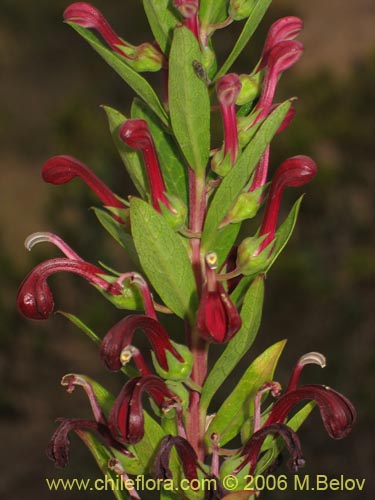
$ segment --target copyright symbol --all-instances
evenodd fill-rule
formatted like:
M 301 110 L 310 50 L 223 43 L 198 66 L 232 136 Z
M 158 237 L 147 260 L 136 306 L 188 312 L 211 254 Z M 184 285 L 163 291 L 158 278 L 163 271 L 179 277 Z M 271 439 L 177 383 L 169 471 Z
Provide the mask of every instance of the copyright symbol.
M 226 490 L 231 491 L 235 490 L 238 486 L 238 480 L 236 476 L 232 475 L 228 475 L 223 478 L 223 485 Z

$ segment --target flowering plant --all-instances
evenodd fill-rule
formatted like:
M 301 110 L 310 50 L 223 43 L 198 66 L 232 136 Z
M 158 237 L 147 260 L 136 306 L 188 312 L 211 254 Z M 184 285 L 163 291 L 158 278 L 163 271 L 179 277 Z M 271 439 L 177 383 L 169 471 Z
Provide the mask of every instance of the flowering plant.
M 270 27 L 259 61 L 248 75 L 228 72 L 258 26 L 272 0 L 142 0 L 155 40 L 135 47 L 118 36 L 97 8 L 81 1 L 66 8 L 64 18 L 139 96 L 134 99 L 129 118 L 109 107 L 104 107 L 115 144 L 139 195 L 126 200 L 113 192 L 84 164 L 71 156 L 54 156 L 42 167 L 43 180 L 59 186 L 79 176 L 97 195 L 105 207 L 94 209 L 98 220 L 133 260 L 133 271 L 118 272 L 86 262 L 57 235 L 50 233 L 34 233 L 25 241 L 28 249 L 41 242 L 52 242 L 65 256 L 45 261 L 32 270 L 20 286 L 17 299 L 20 312 L 30 319 L 47 319 L 54 310 L 54 298 L 47 281 L 52 274 L 68 270 L 83 277 L 117 308 L 131 311 L 101 338 L 73 314 L 64 314 L 100 346 L 100 358 L 108 370 L 121 372 L 127 379 L 116 397 L 97 382 L 82 374 L 66 374 L 61 381 L 70 393 L 79 385 L 86 393 L 93 412 L 93 419 L 61 418 L 46 453 L 59 467 L 67 466 L 69 455 L 69 432 L 74 431 L 88 447 L 104 474 L 118 475 L 125 481 L 133 475 L 146 475 L 161 481 L 160 499 L 247 499 L 258 493 L 246 489 L 248 474 L 265 475 L 277 467 L 280 454 L 287 448 L 290 470 L 296 471 L 305 464 L 297 431 L 317 404 L 325 428 L 331 437 L 339 440 L 349 434 L 357 415 L 351 402 L 339 393 L 323 385 L 299 385 L 300 374 L 307 364 L 326 365 L 322 353 L 306 353 L 297 361 L 285 392 L 273 376 L 286 341 L 276 343 L 250 363 L 235 387 L 219 408 L 213 406 L 214 397 L 253 344 L 260 326 L 266 275 L 293 233 L 301 201 L 297 201 L 282 224 L 278 220 L 283 191 L 288 187 L 301 187 L 313 179 L 317 170 L 313 159 L 301 155 L 286 159 L 269 179 L 270 142 L 275 135 L 285 130 L 294 117 L 292 99 L 274 104 L 276 86 L 281 74 L 297 62 L 304 48 L 296 39 L 302 28 L 301 19 L 285 16 Z M 236 21 L 244 21 L 242 32 L 224 64 L 218 69 L 213 42 L 215 32 Z M 256 234 L 240 239 L 241 222 L 254 218 L 263 209 L 262 219 Z M 141 72 L 161 72 L 165 95 L 160 99 Z M 210 123 L 220 117 L 223 128 L 223 144 L 212 145 Z M 212 343 L 224 344 L 220 358 L 208 369 L 209 348 Z M 150 356 L 137 347 L 135 334 L 141 330 L 150 344 Z M 132 488 L 113 491 L 117 499 L 139 498 L 141 493 Z M 178 331 L 168 331 L 163 318 L 174 314 Z M 209 490 L 195 481 L 212 478 L 216 487 Z M 149 410 L 143 407 L 145 392 L 150 398 Z M 269 393 L 274 399 L 265 407 L 264 402 Z M 310 400 L 295 413 L 296 404 Z M 234 487 L 224 480 L 235 477 Z M 180 487 L 184 478 L 188 487 Z M 102 42 L 91 31 L 99 33 Z

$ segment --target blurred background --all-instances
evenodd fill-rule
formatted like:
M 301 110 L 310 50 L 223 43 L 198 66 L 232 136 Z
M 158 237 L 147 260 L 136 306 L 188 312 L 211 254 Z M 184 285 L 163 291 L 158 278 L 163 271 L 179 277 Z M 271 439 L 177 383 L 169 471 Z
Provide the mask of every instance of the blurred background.
M 72 437 L 71 465 L 64 471 L 55 470 L 43 452 L 55 428 L 54 419 L 59 416 L 90 417 L 87 401 L 80 391 L 68 396 L 58 383 L 64 373 L 86 373 L 114 391 L 120 387 L 121 378 L 106 373 L 91 342 L 59 315 L 39 324 L 21 319 L 15 308 L 16 291 L 24 276 L 41 260 L 58 255 L 54 249 L 42 244 L 29 255 L 22 244 L 27 234 L 47 229 L 60 235 L 88 261 L 103 261 L 122 271 L 131 269 L 119 246 L 111 242 L 88 207 L 99 203 L 79 181 L 58 188 L 41 182 L 40 169 L 45 160 L 56 154 L 72 154 L 91 166 L 122 197 L 133 191 L 109 134 L 101 104 L 108 104 L 127 114 L 133 96 L 130 90 L 71 29 L 60 22 L 67 0 L 0 0 L 0 201 L 0 270 L 1 276 L 0 299 L 0 497 L 13 500 L 32 496 L 41 500 L 77 498 L 77 492 L 49 492 L 44 477 L 100 477 L 95 464 L 80 441 Z M 374 421 L 369 412 L 374 405 L 374 319 L 373 314 L 375 265 L 373 255 L 373 200 L 374 76 L 373 47 L 374 5 L 371 0 L 275 1 L 250 45 L 234 69 L 239 72 L 249 72 L 257 61 L 268 25 L 280 16 L 299 15 L 306 24 L 301 40 L 306 48 L 303 58 L 280 82 L 278 98 L 298 96 L 296 121 L 274 141 L 271 156 L 272 169 L 290 155 L 309 154 L 318 162 L 319 175 L 307 189 L 294 237 L 268 276 L 263 323 L 257 341 L 241 367 L 245 366 L 263 349 L 281 338 L 289 338 L 275 377 L 285 384 L 297 357 L 310 350 L 324 352 L 329 363 L 323 371 L 314 366 L 305 370 L 303 378 L 306 383 L 325 383 L 347 395 L 358 409 L 359 421 L 347 439 L 335 443 L 326 435 L 316 410 L 300 432 L 307 465 L 303 472 L 367 479 L 365 497 L 370 498 L 373 457 L 371 438 Z M 80 315 L 100 336 L 122 316 L 90 287 L 71 276 L 60 275 L 50 280 L 59 308 Z M 140 0 L 95 0 L 95 5 L 102 10 L 118 33 L 133 44 L 151 40 Z M 239 25 L 217 38 L 217 50 L 222 61 L 240 30 Z M 263 495 L 268 498 L 316 498 L 318 493 L 285 492 Z M 324 492 L 324 498 L 340 499 L 363 498 L 358 492 Z M 110 493 L 79 492 L 79 498 L 113 498 Z M 284 201 L 285 214 L 300 193 L 291 189 Z

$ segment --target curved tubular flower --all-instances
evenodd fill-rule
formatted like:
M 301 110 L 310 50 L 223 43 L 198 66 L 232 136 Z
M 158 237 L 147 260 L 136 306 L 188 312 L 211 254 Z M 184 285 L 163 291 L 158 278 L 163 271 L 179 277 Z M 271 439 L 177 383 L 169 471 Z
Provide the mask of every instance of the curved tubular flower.
M 283 438 L 287 447 L 290 457 L 288 464 L 288 466 L 292 472 L 297 472 L 299 468 L 305 466 L 305 461 L 302 454 L 300 441 L 297 434 L 292 429 L 286 425 L 281 423 L 275 423 L 268 425 L 266 425 L 252 435 L 241 451 L 240 454 L 245 457 L 244 461 L 235 469 L 233 473 L 237 474 L 250 462 L 250 474 L 253 474 L 257 463 L 257 459 L 264 441 L 269 434 L 277 434 Z
M 54 309 L 54 301 L 52 293 L 47 283 L 48 277 L 56 273 L 65 271 L 73 273 L 83 277 L 92 284 L 114 295 L 121 295 L 121 286 L 109 283 L 100 276 L 105 274 L 101 269 L 87 262 L 68 259 L 66 258 L 57 258 L 45 261 L 34 268 L 28 275 L 21 284 L 17 296 L 17 302 L 18 308 L 21 314 L 30 319 L 34 319 L 39 320 L 48 318 Z
M 303 23 L 301 19 L 297 17 L 292 16 L 288 16 L 280 19 L 273 23 L 268 32 L 267 36 L 261 57 L 261 61 L 258 68 L 259 71 L 267 65 L 268 61 L 269 54 L 272 48 L 277 44 L 283 41 L 292 40 L 296 38 L 299 34 L 303 28 Z
M 236 115 L 236 102 L 242 86 L 239 76 L 234 73 L 227 74 L 217 80 L 216 89 L 218 99 L 223 119 L 224 129 L 224 159 L 227 154 L 230 154 L 231 164 L 233 165 L 236 160 L 238 152 L 238 135 Z
M 179 403 L 179 399 L 174 393 L 170 391 L 165 382 L 157 376 L 150 375 L 145 377 L 137 377 L 133 378 L 126 383 L 119 394 L 111 410 L 108 420 L 111 433 L 121 444 L 134 444 L 140 441 L 144 435 L 144 418 L 142 404 L 142 396 L 144 392 L 147 392 L 159 407 L 166 412 L 175 405 Z
M 356 410 L 350 401 L 341 394 L 326 386 L 315 384 L 303 386 L 282 395 L 275 403 L 272 408 L 271 413 L 264 425 L 265 427 L 274 423 L 283 422 L 289 413 L 296 404 L 304 400 L 314 400 L 319 408 L 323 423 L 330 437 L 334 439 L 341 439 L 347 436 L 350 432 L 356 420 Z
M 83 259 L 63 240 L 58 236 L 53 233 L 49 232 L 35 232 L 28 236 L 25 241 L 24 244 L 27 250 L 31 251 L 34 246 L 40 243 L 45 242 L 49 242 L 53 244 L 62 251 L 67 258 L 74 260 L 83 261 Z
M 104 362 L 107 368 L 112 371 L 117 371 L 121 369 L 123 365 L 121 359 L 123 351 L 130 347 L 134 335 L 137 330 L 142 330 L 146 335 L 152 346 L 153 351 L 160 365 L 164 370 L 168 371 L 168 363 L 165 351 L 169 351 L 178 361 L 183 362 L 184 360 L 171 343 L 167 332 L 160 322 L 152 318 L 145 315 L 128 315 L 112 327 L 103 339 L 100 351 L 101 358 Z
M 206 255 L 206 281 L 203 286 L 202 295 L 198 311 L 197 322 L 198 329 L 202 337 L 209 342 L 216 342 L 221 343 L 226 342 L 234 336 L 240 328 L 242 323 L 240 315 L 232 301 L 220 282 L 217 279 L 215 270 L 217 266 L 217 255 L 213 252 Z
M 259 232 L 259 237 L 267 235 L 259 247 L 258 254 L 273 241 L 275 233 L 282 194 L 286 187 L 297 187 L 302 186 L 311 181 L 318 171 L 315 162 L 309 157 L 300 155 L 288 159 L 283 162 L 277 170 L 272 181 L 264 214 L 262 225 Z
M 171 208 L 168 200 L 165 194 L 166 188 L 160 167 L 153 139 L 148 125 L 146 121 L 142 119 L 128 119 L 120 128 L 120 137 L 123 142 L 133 149 L 141 151 L 143 156 L 150 188 L 152 205 L 161 214 L 160 202 L 164 204 L 167 208 Z
M 167 435 L 162 440 L 155 458 L 154 465 L 154 475 L 155 479 L 172 479 L 173 475 L 169 467 L 170 456 L 173 448 L 175 448 L 181 462 L 184 472 L 185 478 L 191 481 L 198 478 L 197 469 L 201 469 L 199 465 L 196 452 L 187 440 L 178 436 Z
M 109 446 L 118 450 L 130 457 L 133 457 L 133 454 L 127 450 L 119 443 L 114 440 L 109 431 L 107 426 L 93 421 L 81 419 L 70 419 L 62 418 L 57 420 L 60 424 L 54 433 L 46 450 L 47 457 L 54 462 L 57 467 L 64 468 L 69 462 L 69 456 L 70 442 L 68 436 L 69 432 L 74 431 L 85 443 L 85 431 L 97 431 L 104 439 Z
M 79 176 L 95 193 L 105 206 L 125 209 L 126 207 L 102 181 L 84 164 L 73 157 L 65 155 L 51 157 L 42 167 L 42 177 L 45 182 L 57 185 L 64 184 Z
M 277 43 L 270 51 L 267 60 L 267 64 L 264 77 L 262 92 L 257 104 L 255 110 L 260 110 L 259 114 L 256 118 L 256 123 L 267 116 L 270 110 L 275 93 L 277 83 L 281 73 L 293 66 L 301 56 L 303 51 L 303 46 L 300 42 L 293 40 L 288 40 Z
M 199 4 L 199 0 L 173 0 L 173 5 L 180 13 L 184 17 L 183 24 L 193 33 L 197 40 L 199 39 L 199 21 L 198 14 Z

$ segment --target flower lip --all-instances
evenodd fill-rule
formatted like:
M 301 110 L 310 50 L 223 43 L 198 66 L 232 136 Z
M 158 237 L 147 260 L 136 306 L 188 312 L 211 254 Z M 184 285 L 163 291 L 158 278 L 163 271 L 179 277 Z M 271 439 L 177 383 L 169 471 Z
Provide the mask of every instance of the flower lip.
M 159 321 L 144 315 L 133 315 L 127 316 L 114 325 L 105 336 L 102 342 L 100 353 L 101 357 L 108 369 L 115 371 L 120 370 L 123 365 L 121 362 L 121 354 L 132 342 L 133 336 L 138 329 L 143 331 L 146 335 L 152 346 L 156 357 L 160 365 L 164 370 L 168 371 L 168 364 L 166 354 L 168 350 L 178 361 L 183 362 L 184 360 L 171 343 L 167 332 Z
M 278 43 L 288 40 L 292 40 L 297 37 L 303 28 L 303 23 L 301 19 L 297 17 L 292 16 L 288 16 L 280 19 L 275 22 L 271 27 L 268 32 L 261 58 L 261 62 L 258 69 L 261 70 L 267 63 L 268 58 L 270 50 Z
M 27 318 L 36 320 L 47 319 L 54 309 L 54 299 L 47 282 L 48 277 L 56 273 L 66 271 L 79 275 L 84 278 L 92 284 L 101 288 L 112 294 L 117 295 L 121 295 L 121 287 L 115 284 L 110 284 L 101 276 L 105 274 L 101 269 L 87 262 L 74 260 L 66 258 L 49 259 L 35 267 L 27 276 L 20 285 L 17 296 L 17 303 L 20 313 Z
M 182 16 L 188 19 L 196 15 L 198 11 L 199 7 L 199 0 L 173 0 L 173 4 L 176 9 L 178 9 Z
M 228 106 L 233 106 L 236 102 L 242 86 L 239 75 L 234 73 L 230 73 L 223 76 L 218 79 L 216 85 L 216 90 L 219 102 L 223 105 Z
M 183 468 L 185 477 L 190 481 L 198 478 L 197 471 L 200 467 L 198 463 L 198 459 L 195 451 L 187 440 L 178 436 L 167 435 L 162 440 L 155 458 L 154 465 L 154 475 L 156 479 L 171 479 L 173 476 L 172 472 L 169 466 L 170 457 L 172 449 L 174 447 L 181 461 L 181 464 Z

